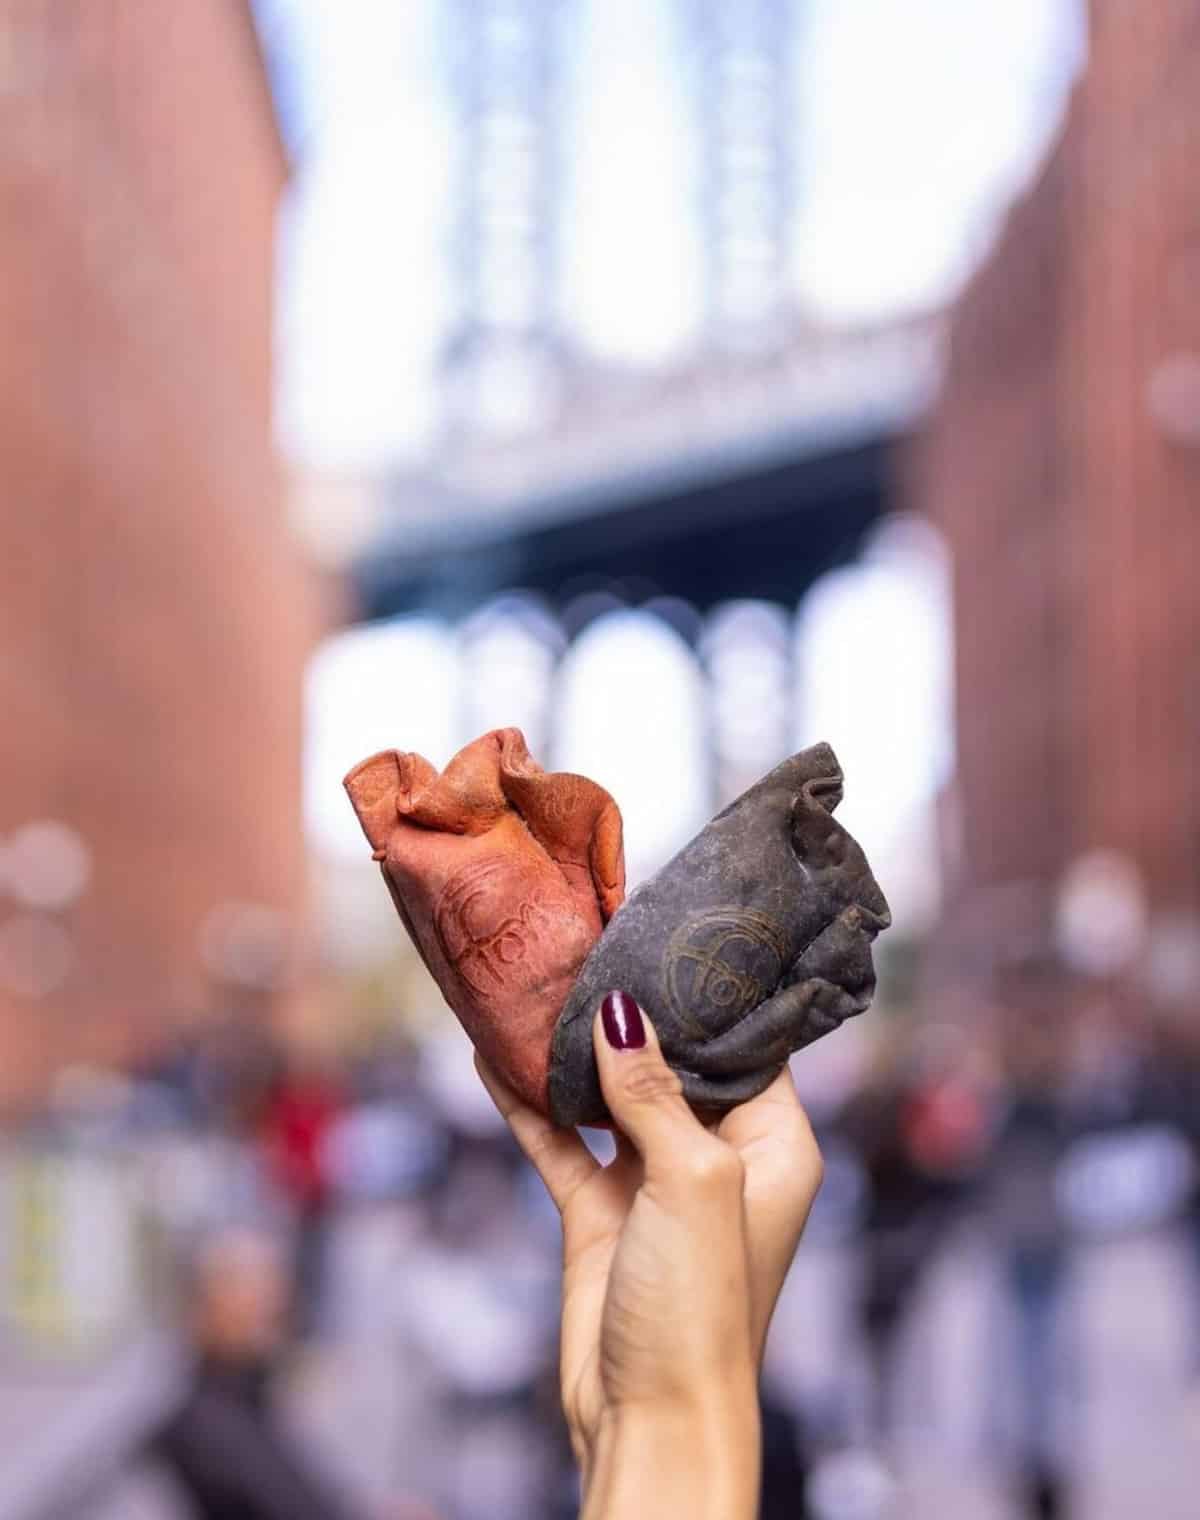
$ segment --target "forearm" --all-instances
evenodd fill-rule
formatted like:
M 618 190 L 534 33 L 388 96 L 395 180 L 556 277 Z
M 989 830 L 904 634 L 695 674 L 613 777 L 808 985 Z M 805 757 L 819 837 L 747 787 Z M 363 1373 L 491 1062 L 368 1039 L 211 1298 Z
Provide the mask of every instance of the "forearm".
M 637 1409 L 606 1415 L 584 1471 L 584 1499 L 581 1520 L 642 1520 L 650 1513 L 662 1520 L 752 1520 L 758 1509 L 760 1474 L 760 1427 L 757 1393 L 752 1381 L 742 1388 L 730 1384 L 686 1405 Z

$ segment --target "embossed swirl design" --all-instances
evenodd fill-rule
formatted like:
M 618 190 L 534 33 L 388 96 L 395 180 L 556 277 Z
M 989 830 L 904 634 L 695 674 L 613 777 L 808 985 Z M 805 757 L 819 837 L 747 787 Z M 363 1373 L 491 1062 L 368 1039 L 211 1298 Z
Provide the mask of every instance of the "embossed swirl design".
M 666 950 L 666 983 L 671 1006 L 681 1026 L 702 1040 L 732 1026 L 776 990 L 787 960 L 787 938 L 779 925 L 762 913 L 734 906 L 714 908 L 687 920 L 672 936 Z
M 523 966 L 550 916 L 537 891 L 516 903 L 512 901 L 511 878 L 502 861 L 476 862 L 453 877 L 440 895 L 435 914 L 435 929 L 444 954 L 465 981 L 479 996 L 493 996 L 520 981 Z

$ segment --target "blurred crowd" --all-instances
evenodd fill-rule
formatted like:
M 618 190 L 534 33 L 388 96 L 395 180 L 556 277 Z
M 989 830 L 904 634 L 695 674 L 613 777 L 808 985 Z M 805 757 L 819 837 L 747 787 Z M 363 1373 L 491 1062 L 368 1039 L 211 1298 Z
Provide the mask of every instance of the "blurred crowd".
M 257 1022 L 235 1012 L 172 1043 L 126 1081 L 72 1073 L 52 1114 L 20 1150 L 68 1158 L 136 1157 L 138 1229 L 127 1267 L 137 1282 L 121 1332 L 157 1314 L 186 1349 L 188 1371 L 174 1405 L 136 1445 L 136 1461 L 154 1460 L 182 1502 L 204 1517 L 435 1516 L 447 1520 L 574 1516 L 578 1494 L 555 1387 L 558 1221 L 474 1079 L 467 1045 L 455 1027 L 417 1045 L 391 1036 L 345 1059 L 285 1056 Z M 1179 1322 L 1190 1328 L 1179 1377 L 1200 1383 L 1200 1039 L 1186 1022 L 1135 1027 L 1108 994 L 1066 1016 L 1054 976 L 1033 972 L 1007 1008 L 949 1025 L 886 1014 L 863 1040 L 864 1068 L 848 1098 L 810 1101 L 829 1167 L 799 1266 L 798 1303 L 782 1306 L 766 1364 L 764 1516 L 840 1520 L 885 1513 L 894 1445 L 904 1427 L 923 1420 L 913 1387 L 950 1371 L 913 1372 L 911 1343 L 945 1259 L 984 1260 L 995 1282 L 995 1322 L 984 1330 L 980 1439 L 1022 1514 L 1064 1514 L 1077 1444 L 1061 1426 L 1088 1359 L 1063 1317 L 1077 1256 L 1097 1241 L 1141 1235 L 1178 1254 Z M 17 1274 L 8 1274 L 9 1348 L 46 1326 L 21 1321 Z M 814 1370 L 809 1330 L 825 1324 L 821 1365 Z

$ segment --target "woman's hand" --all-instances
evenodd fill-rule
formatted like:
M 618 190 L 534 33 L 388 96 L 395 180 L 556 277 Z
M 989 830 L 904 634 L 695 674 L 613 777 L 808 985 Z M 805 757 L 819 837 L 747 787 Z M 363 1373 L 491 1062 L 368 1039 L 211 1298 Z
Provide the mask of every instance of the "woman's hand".
M 595 1021 L 593 1036 L 602 1089 L 618 1129 L 616 1158 L 602 1168 L 577 1133 L 559 1129 L 526 1105 L 479 1061 L 486 1087 L 559 1208 L 565 1232 L 561 1372 L 564 1409 L 585 1482 L 585 1517 L 632 1515 L 750 1517 L 756 1512 L 758 1483 L 758 1370 L 770 1317 L 821 1178 L 820 1154 L 786 1069 L 765 1092 L 707 1129 L 686 1105 L 679 1080 L 663 1060 L 653 1026 L 630 997 L 610 993 Z

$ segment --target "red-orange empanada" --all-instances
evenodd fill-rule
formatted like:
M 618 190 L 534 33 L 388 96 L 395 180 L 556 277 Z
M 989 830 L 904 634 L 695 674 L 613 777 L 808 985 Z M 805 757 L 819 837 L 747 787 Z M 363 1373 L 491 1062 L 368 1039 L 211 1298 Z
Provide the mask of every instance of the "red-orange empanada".
M 401 917 L 432 975 L 481 1054 L 529 1104 L 548 1114 L 548 1067 L 554 1026 L 582 964 L 625 894 L 621 816 L 611 796 L 597 784 L 579 775 L 545 772 L 531 757 L 519 729 L 491 731 L 459 752 L 441 773 L 419 755 L 385 750 L 352 769 L 344 783 Z

